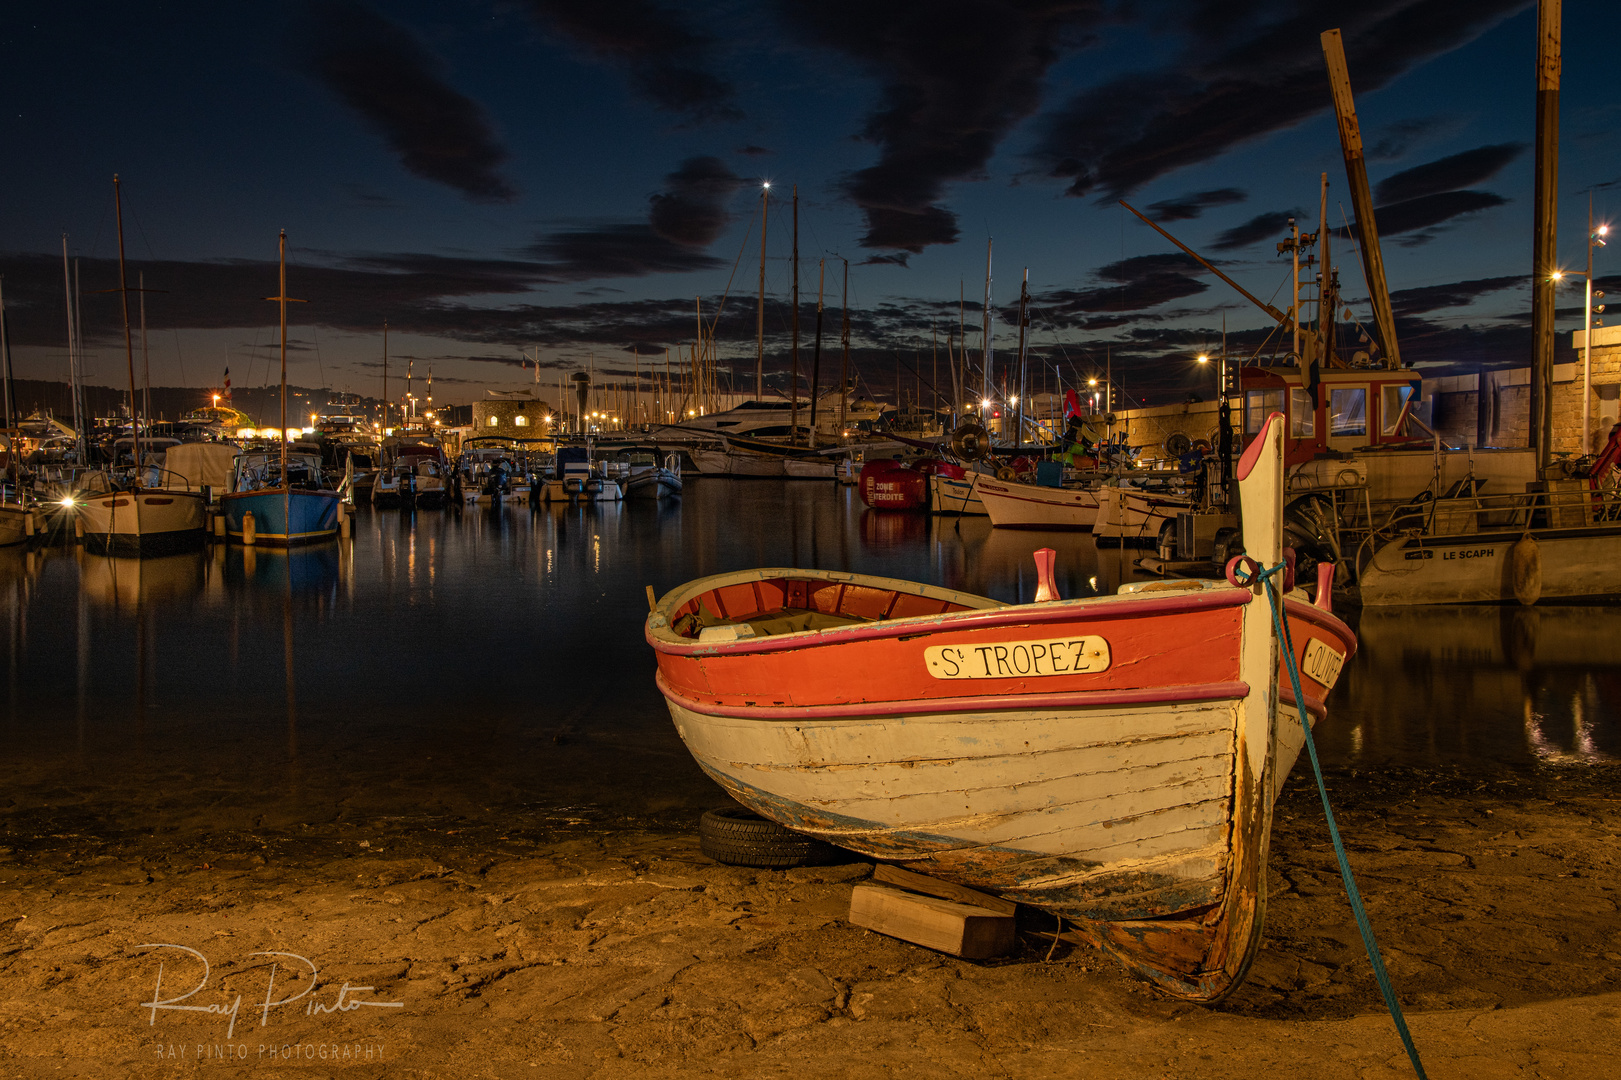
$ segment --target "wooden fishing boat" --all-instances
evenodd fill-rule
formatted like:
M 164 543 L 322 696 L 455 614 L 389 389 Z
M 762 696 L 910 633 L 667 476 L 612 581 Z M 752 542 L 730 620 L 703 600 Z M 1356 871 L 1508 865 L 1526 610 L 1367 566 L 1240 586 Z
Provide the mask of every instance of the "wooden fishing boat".
M 1099 493 L 1096 487 L 1053 487 L 984 477 L 977 485 L 977 493 L 994 527 L 1060 530 L 1092 530 L 1098 517 Z
M 1194 1001 L 1216 1002 L 1240 983 L 1261 942 L 1272 804 L 1305 739 L 1296 711 L 1279 709 L 1280 649 L 1263 587 L 1192 581 L 1139 582 L 1112 596 L 1059 601 L 1051 586 L 1052 554 L 1043 551 L 1037 602 L 1014 605 L 925 584 L 818 570 L 762 569 L 707 578 L 674 589 L 656 603 L 645 628 L 658 659 L 658 681 L 678 731 L 701 767 L 739 802 L 786 826 L 861 853 L 1045 909 L 1077 923 L 1083 935 L 1171 994 Z M 1282 561 L 1282 423 L 1276 419 L 1238 467 L 1248 553 L 1270 567 Z M 1333 614 L 1301 600 L 1285 602 L 1310 714 L 1316 718 L 1356 638 Z

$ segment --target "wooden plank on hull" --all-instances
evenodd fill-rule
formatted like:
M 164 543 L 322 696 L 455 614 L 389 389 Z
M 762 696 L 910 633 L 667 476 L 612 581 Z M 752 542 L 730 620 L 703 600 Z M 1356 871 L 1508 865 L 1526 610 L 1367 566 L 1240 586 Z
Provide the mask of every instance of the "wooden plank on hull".
M 849 919 L 852 924 L 949 954 L 969 959 L 984 959 L 1005 955 L 1013 950 L 1015 936 L 1015 920 L 1012 915 L 930 896 L 919 895 L 880 885 L 860 884 L 853 887 Z

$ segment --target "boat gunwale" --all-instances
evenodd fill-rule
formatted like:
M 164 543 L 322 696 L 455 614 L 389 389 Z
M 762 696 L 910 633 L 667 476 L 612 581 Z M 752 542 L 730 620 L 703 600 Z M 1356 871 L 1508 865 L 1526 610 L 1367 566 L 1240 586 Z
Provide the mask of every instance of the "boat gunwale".
M 835 571 L 773 568 L 708 577 L 684 585 L 661 597 L 645 623 L 645 639 L 658 652 L 676 655 L 719 655 L 785 651 L 811 646 L 1034 623 L 1051 623 L 1077 618 L 1116 619 L 1243 606 L 1255 599 L 1251 590 L 1224 588 L 1172 595 L 1116 594 L 1020 604 L 1009 604 L 922 583 Z M 795 577 L 841 584 L 856 584 L 954 602 L 969 600 L 985 602 L 964 611 L 936 613 L 726 642 L 703 642 L 678 635 L 670 627 L 672 612 L 698 596 L 728 585 Z

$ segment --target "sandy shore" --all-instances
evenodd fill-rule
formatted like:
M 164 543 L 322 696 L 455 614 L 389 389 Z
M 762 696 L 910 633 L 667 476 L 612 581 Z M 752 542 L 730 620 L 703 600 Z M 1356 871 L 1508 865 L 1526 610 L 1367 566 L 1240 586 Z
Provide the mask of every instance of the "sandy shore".
M 727 868 L 706 860 L 680 821 L 528 818 L 311 822 L 258 832 L 127 832 L 106 821 L 13 807 L 0 845 L 0 1075 L 117 1077 L 145 1073 L 389 1077 L 938 1076 L 1254 1077 L 1261 1068 L 1305 1072 L 1316 1080 L 1412 1075 L 1375 988 L 1339 884 L 1314 788 L 1297 773 L 1280 803 L 1271 870 L 1267 945 L 1244 989 L 1216 1010 L 1171 1003 L 1086 948 L 1050 947 L 1046 916 L 1023 914 L 1020 954 L 992 963 L 963 962 L 849 926 L 850 884 L 871 872 L 865 863 L 774 872 Z M 1621 916 L 1616 872 L 1619 792 L 1608 770 L 1488 779 L 1406 771 L 1333 777 L 1333 789 L 1365 898 L 1431 1077 L 1613 1077 L 1621 1053 Z M 153 1000 L 217 1011 L 141 1007 Z

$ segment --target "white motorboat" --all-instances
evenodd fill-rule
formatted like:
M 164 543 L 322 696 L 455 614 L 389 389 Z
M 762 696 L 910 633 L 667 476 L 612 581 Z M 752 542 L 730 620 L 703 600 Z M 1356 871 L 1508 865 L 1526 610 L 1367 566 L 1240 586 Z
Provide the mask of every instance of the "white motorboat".
M 978 480 L 976 490 L 994 527 L 1069 530 L 1092 530 L 1099 517 L 1099 490 L 1086 487 L 1057 487 L 1003 480 L 986 476 Z

